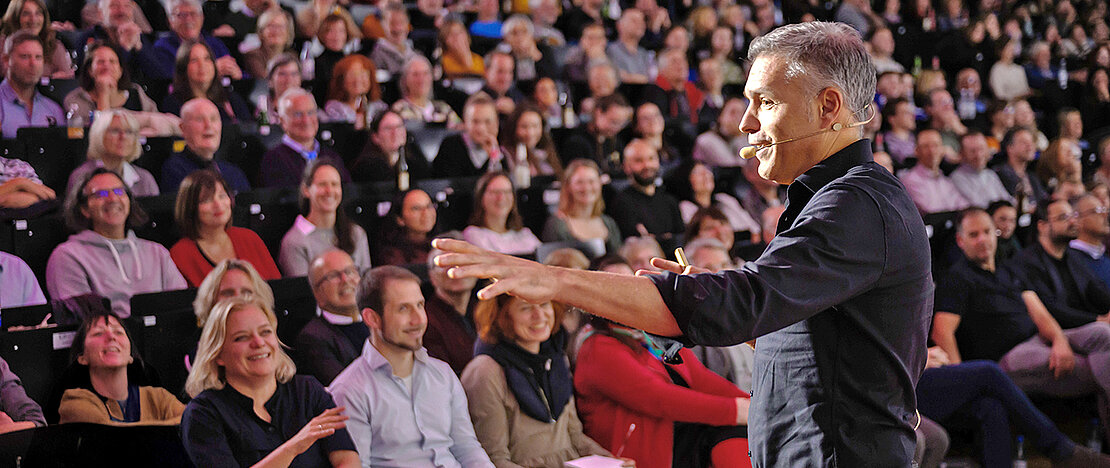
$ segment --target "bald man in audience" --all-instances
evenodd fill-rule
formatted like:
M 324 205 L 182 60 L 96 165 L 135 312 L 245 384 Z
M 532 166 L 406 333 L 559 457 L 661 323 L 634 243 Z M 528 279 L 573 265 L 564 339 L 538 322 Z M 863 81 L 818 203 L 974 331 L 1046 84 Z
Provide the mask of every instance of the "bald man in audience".
M 250 185 L 244 172 L 231 162 L 214 159 L 220 149 L 222 130 L 222 124 L 218 108 L 208 98 L 195 98 L 188 101 L 182 106 L 180 127 L 184 141 L 184 149 L 170 156 L 162 166 L 161 189 L 163 193 L 175 193 L 183 180 L 194 171 L 208 169 L 220 174 L 234 192 L 246 192 L 250 190 Z
M 317 304 L 317 315 L 308 322 L 294 340 L 294 354 L 299 372 L 313 375 L 326 387 L 348 365 L 360 355 L 363 344 L 369 336 L 369 331 L 363 323 L 356 303 L 358 286 L 360 279 L 359 272 L 348 253 L 335 248 L 320 255 L 311 262 L 308 278 Z

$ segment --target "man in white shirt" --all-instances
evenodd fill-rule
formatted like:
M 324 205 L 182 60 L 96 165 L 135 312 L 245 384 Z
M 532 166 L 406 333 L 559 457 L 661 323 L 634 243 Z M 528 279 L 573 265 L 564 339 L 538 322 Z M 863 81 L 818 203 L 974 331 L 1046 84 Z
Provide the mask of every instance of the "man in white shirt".
M 494 467 L 477 439 L 469 416 L 466 397 L 458 378 L 445 362 L 429 357 L 423 346 L 423 337 L 427 324 L 419 278 L 407 270 L 393 265 L 373 268 L 361 281 L 357 301 L 363 320 L 370 329 L 370 337 L 363 347 L 362 354 L 335 379 L 329 389 L 337 404 L 346 408 L 347 427 L 358 450 L 362 467 L 429 467 Z
M 960 138 L 961 147 L 960 152 L 961 164 L 949 177 L 957 189 L 971 205 L 984 209 L 993 202 L 1003 200 L 1014 203 L 1013 198 L 1005 188 L 995 172 L 987 169 L 987 164 L 990 158 L 989 149 L 984 135 L 980 132 L 972 130 Z
M 921 214 L 927 214 L 961 210 L 968 207 L 969 203 L 961 194 L 952 181 L 941 172 L 939 167 L 943 157 L 943 145 L 940 133 L 932 129 L 925 129 L 918 133 L 915 152 L 918 162 L 911 168 L 898 175 Z

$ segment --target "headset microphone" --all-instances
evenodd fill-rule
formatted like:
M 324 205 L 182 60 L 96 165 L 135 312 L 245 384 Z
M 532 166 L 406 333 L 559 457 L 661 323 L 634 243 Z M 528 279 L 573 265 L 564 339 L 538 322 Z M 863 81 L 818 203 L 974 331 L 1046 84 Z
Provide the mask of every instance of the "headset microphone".
M 784 143 L 800 140 L 808 138 L 831 131 L 836 132 L 860 126 L 865 125 L 874 119 L 875 113 L 873 112 L 870 118 L 862 121 L 847 125 L 838 122 L 833 124 L 831 128 L 819 130 L 804 136 L 782 140 L 776 142 L 758 145 L 750 146 L 741 149 L 739 153 L 740 157 L 746 160 L 754 157 L 759 149 L 767 148 Z

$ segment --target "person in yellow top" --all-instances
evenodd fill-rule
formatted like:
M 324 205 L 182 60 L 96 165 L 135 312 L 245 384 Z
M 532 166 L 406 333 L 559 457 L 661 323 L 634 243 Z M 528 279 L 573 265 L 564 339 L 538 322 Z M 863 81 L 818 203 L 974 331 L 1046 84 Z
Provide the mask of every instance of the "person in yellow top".
M 440 59 L 443 72 L 445 78 L 474 77 L 482 77 L 485 73 L 485 65 L 482 57 L 471 50 L 471 38 L 465 25 L 457 20 L 445 20 L 438 37 L 439 45 L 442 52 Z
M 88 372 L 88 385 L 83 388 L 69 388 L 63 394 L 58 409 L 61 423 L 84 422 L 114 425 L 177 425 L 186 406 L 164 388 L 139 385 L 129 382 L 128 367 L 138 359 L 131 345 L 131 338 L 127 329 L 115 315 L 106 312 L 89 316 L 77 331 L 73 344 L 74 367 L 78 373 Z

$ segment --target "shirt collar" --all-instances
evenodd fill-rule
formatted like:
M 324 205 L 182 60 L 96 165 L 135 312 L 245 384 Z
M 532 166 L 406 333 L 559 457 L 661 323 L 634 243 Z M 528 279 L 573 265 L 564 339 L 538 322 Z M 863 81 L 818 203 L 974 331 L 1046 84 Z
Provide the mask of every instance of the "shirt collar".
M 849 145 L 818 163 L 801 175 L 795 181 L 815 193 L 835 179 L 845 175 L 853 167 L 873 161 L 873 157 L 869 139 L 861 139 Z
M 1078 239 L 1074 239 L 1069 242 L 1069 246 L 1084 253 L 1097 260 L 1098 259 L 1105 255 L 1106 249 L 1105 245 L 1096 245 L 1090 244 Z
M 282 136 L 282 143 L 289 147 L 307 159 L 312 160 L 316 157 L 309 157 L 309 153 L 313 152 L 318 153 L 320 145 L 318 141 L 313 140 L 313 148 L 310 150 L 306 148 L 294 140 L 287 134 Z
M 371 344 L 370 339 L 367 339 L 363 347 L 362 357 L 366 360 L 371 370 L 376 371 L 384 367 L 392 374 L 392 367 L 388 360 Z M 415 363 L 426 364 L 429 359 L 426 349 L 422 347 L 421 349 L 414 352 L 414 372 L 415 372 Z
M 362 321 L 360 316 L 351 317 L 344 315 L 332 313 L 318 307 L 318 311 L 321 317 L 330 324 L 342 326 L 343 325 L 348 325 L 356 323 L 361 323 Z
M 302 215 L 298 215 L 294 223 L 293 227 L 302 233 L 302 234 L 307 235 L 315 231 L 318 228 L 308 220 Z
M 5 103 L 12 103 L 20 106 L 21 107 L 26 107 L 22 101 L 21 101 L 11 85 L 8 79 L 5 78 L 3 81 L 0 81 L 0 99 Z M 37 96 L 37 89 L 34 94 Z

